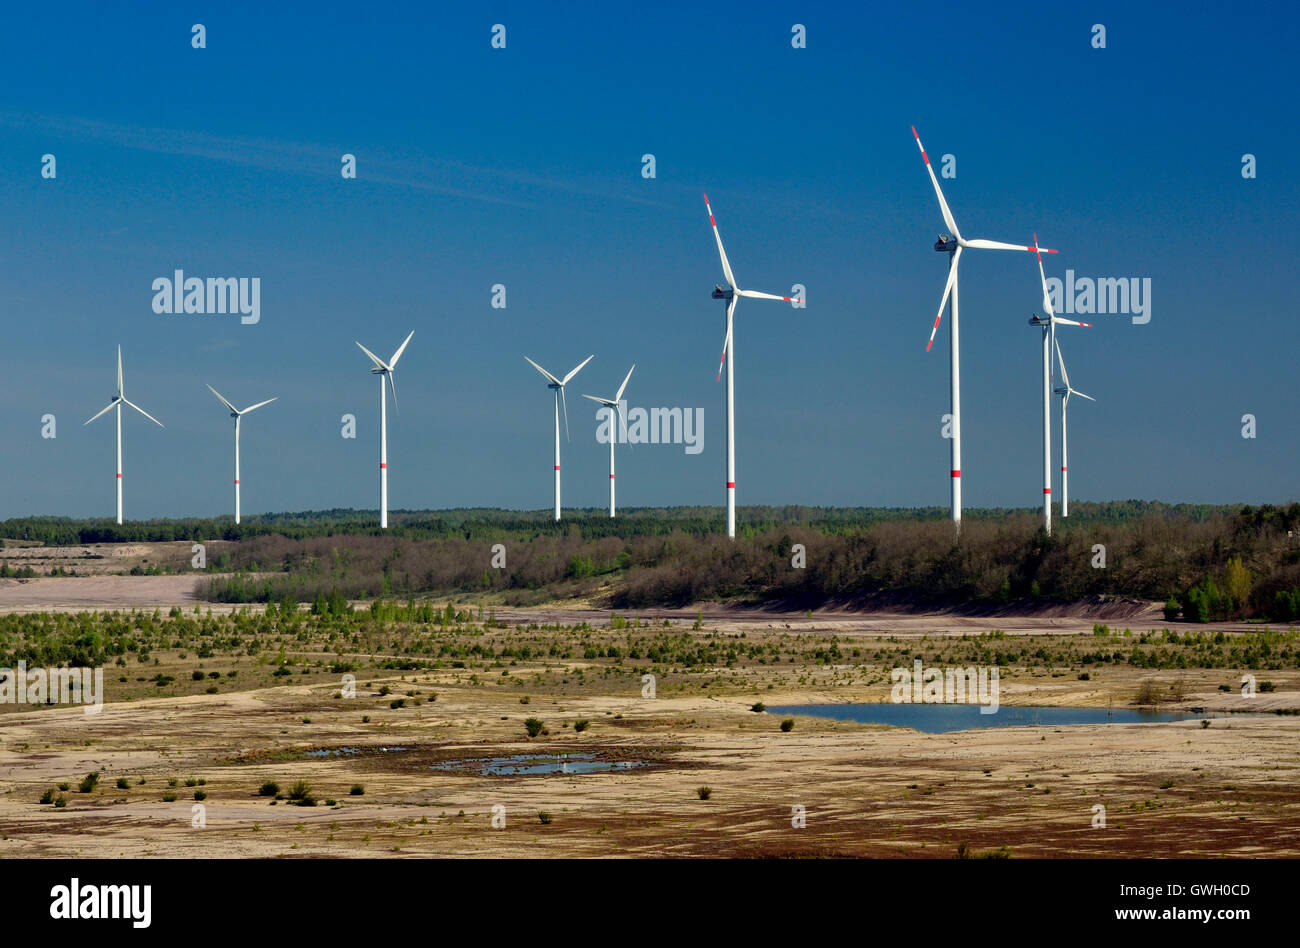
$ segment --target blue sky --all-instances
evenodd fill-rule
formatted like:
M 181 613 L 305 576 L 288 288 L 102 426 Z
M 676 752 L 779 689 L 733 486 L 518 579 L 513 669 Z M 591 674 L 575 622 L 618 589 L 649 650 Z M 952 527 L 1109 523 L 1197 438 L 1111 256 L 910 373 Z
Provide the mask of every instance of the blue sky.
M 242 405 L 279 395 L 243 426 L 244 511 L 377 506 L 377 390 L 355 339 L 385 356 L 414 328 L 397 376 L 402 413 L 389 419 L 392 508 L 483 506 L 540 509 L 551 504 L 551 396 L 524 355 L 559 373 L 596 354 L 570 387 L 571 443 L 564 445 L 565 506 L 603 505 L 608 455 L 583 392 L 610 395 L 634 361 L 630 405 L 705 408 L 704 453 L 658 444 L 619 449 L 622 505 L 721 504 L 724 393 L 715 380 L 724 320 L 708 291 L 722 279 L 701 195 L 707 189 L 739 282 L 772 293 L 807 286 L 807 309 L 750 301 L 737 310 L 737 496 L 740 504 L 946 505 L 948 450 L 939 422 L 949 405 L 947 316 L 931 353 L 924 350 L 945 279 L 945 260 L 929 248 L 944 225 L 909 128 L 915 124 L 933 160 L 953 153 L 958 175 L 942 184 L 964 235 L 1056 246 L 1047 274 L 1152 279 L 1151 322 L 1104 314 L 1062 338 L 1073 383 L 1099 400 L 1070 405 L 1071 498 L 1211 502 L 1295 500 L 1299 455 L 1294 268 L 1286 242 L 1300 205 L 1291 71 L 1300 15 L 1292 9 L 1096 4 L 1071 12 L 1046 4 L 842 9 L 832 4 L 491 5 L 466 12 L 424 4 L 317 5 L 310 12 L 228 4 L 16 7 L 0 35 L 0 317 L 5 327 L 0 516 L 113 514 L 112 418 L 81 426 L 113 393 L 115 345 L 123 345 L 128 396 L 168 425 L 124 417 L 127 518 L 229 513 L 231 424 L 204 382 Z M 973 251 L 962 260 L 963 481 L 966 506 L 1035 506 L 1041 497 L 1039 337 L 1025 322 L 1040 304 L 1033 256 Z M 200 277 L 261 277 L 261 321 L 153 314 L 151 281 L 176 269 Z M 358 179 L 340 178 L 342 153 L 357 155 Z M 358 438 L 339 437 L 344 412 L 358 416 Z M 191 24 L 207 26 L 207 49 L 190 48 Z M 807 49 L 791 49 L 791 24 L 807 26 Z M 490 308 L 494 283 L 507 286 L 507 309 Z M 57 439 L 40 438 L 44 413 L 57 416 Z M 1258 437 L 1241 438 L 1241 415 L 1257 416 Z M 506 49 L 490 48 L 492 24 L 506 25 Z M 1107 48 L 1091 48 L 1092 24 L 1107 26 Z M 56 155 L 57 179 L 41 179 L 43 154 Z M 1242 179 L 1244 153 L 1256 155 L 1258 178 Z M 656 179 L 640 177 L 644 153 L 656 155 Z

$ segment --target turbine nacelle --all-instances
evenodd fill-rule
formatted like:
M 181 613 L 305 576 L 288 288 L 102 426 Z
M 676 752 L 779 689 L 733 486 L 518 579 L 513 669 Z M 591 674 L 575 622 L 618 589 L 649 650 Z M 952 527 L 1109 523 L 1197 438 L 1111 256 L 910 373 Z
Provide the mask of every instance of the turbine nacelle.
M 715 285 L 711 295 L 713 299 L 722 300 L 731 300 L 735 294 L 733 287 L 722 285 Z
M 950 235 L 945 234 L 939 234 L 934 245 L 934 251 L 951 253 L 955 252 L 958 246 L 958 241 L 953 239 Z

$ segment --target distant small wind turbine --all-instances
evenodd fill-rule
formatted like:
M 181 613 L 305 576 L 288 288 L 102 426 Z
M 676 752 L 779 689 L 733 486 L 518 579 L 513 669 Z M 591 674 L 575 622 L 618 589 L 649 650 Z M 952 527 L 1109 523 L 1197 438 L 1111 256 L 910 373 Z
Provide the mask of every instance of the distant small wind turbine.
M 614 446 L 617 439 L 621 417 L 620 403 L 626 387 L 635 368 L 634 364 L 617 391 L 613 400 L 589 395 L 582 396 L 610 408 L 611 431 L 609 444 L 610 448 L 609 494 L 609 515 L 612 519 L 616 516 L 615 497 L 615 475 Z
M 716 285 L 712 293 L 712 298 L 726 301 L 726 326 L 723 350 L 718 375 L 720 381 L 724 364 L 727 372 L 726 409 L 726 531 L 729 538 L 735 538 L 735 481 L 734 420 L 734 379 L 733 318 L 739 297 L 797 303 L 801 300 L 739 288 L 726 255 L 706 193 L 704 197 L 727 285 Z
M 385 379 L 392 390 L 395 410 L 399 410 L 393 374 L 399 359 L 413 335 L 412 330 L 387 363 L 358 342 L 358 347 L 370 358 L 373 364 L 371 372 L 380 376 L 381 401 L 380 490 L 380 529 L 386 529 L 388 525 L 388 508 L 386 414 L 386 402 Z
M 1059 352 L 1055 338 L 1055 328 L 1058 324 L 1091 328 L 1091 324 L 1070 320 L 1055 316 L 1052 308 L 1043 268 L 1041 254 L 1037 254 L 1043 293 L 1042 303 L 1046 314 L 1046 319 L 1035 314 L 1029 321 L 1029 325 L 1042 327 L 1043 435 L 1043 474 L 1044 478 L 1043 495 L 1045 526 L 1046 534 L 1051 535 L 1051 466 L 1050 403 L 1052 388 L 1051 355 L 1053 347 Z M 1066 516 L 1064 486 L 1063 482 L 1063 502 L 1062 516 Z M 1036 233 L 1034 239 L 1034 250 L 1038 250 Z M 1065 468 L 1063 459 L 1063 481 Z M 1063 452 L 1064 448 L 1064 432 L 1063 428 Z
M 1082 398 L 1092 401 L 1097 401 L 1092 397 L 1072 388 L 1069 381 L 1059 344 L 1055 347 L 1064 385 L 1056 387 L 1055 393 L 1062 396 L 1062 464 L 1061 469 L 1062 477 L 1061 517 L 1068 517 L 1068 461 L 1067 438 L 1067 407 L 1071 395 L 1077 395 Z
M 951 298 L 950 332 L 951 446 L 951 517 L 956 527 L 960 529 L 962 503 L 961 494 L 961 428 L 958 278 L 958 267 L 963 249 L 990 249 L 1034 252 L 1037 248 L 983 239 L 966 239 L 961 236 L 914 125 L 912 130 L 934 188 L 945 224 L 951 233 L 939 235 L 934 247 L 935 251 L 947 253 L 949 257 L 949 271 L 939 309 L 926 350 L 930 351 L 945 307 Z M 1042 248 L 1041 252 L 1054 253 L 1058 251 Z
M 239 441 L 241 416 L 247 414 L 276 400 L 279 396 L 257 403 L 242 410 L 238 409 L 229 401 L 210 385 L 206 385 L 210 390 L 229 411 L 234 421 L 234 523 L 238 525 L 241 521 L 240 492 L 240 464 Z
M 160 427 L 165 427 L 159 421 L 139 407 L 125 398 L 121 350 L 119 344 L 117 362 L 117 388 L 108 405 L 82 424 L 87 425 L 112 409 L 116 409 L 116 486 L 117 500 L 116 523 L 123 524 L 122 461 L 122 439 L 121 406 L 126 404 Z
M 555 438 L 554 483 L 555 498 L 554 517 L 557 522 L 561 519 L 561 474 L 559 420 L 562 401 L 564 405 L 566 439 L 568 435 L 567 404 L 564 394 L 564 386 L 594 357 L 594 353 L 568 373 L 562 380 L 557 378 L 526 356 L 525 360 L 550 381 L 547 387 L 555 391 Z

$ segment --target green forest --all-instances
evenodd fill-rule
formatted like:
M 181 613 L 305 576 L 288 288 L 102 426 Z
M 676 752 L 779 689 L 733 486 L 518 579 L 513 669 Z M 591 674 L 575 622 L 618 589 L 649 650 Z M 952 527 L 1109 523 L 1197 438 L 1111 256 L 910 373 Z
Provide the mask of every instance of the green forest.
M 832 604 L 909 608 L 962 607 L 994 610 L 1017 602 L 1073 602 L 1102 595 L 1160 600 L 1170 621 L 1300 620 L 1300 506 L 1217 506 L 1129 502 L 1077 503 L 1049 537 L 1037 511 L 1004 509 L 968 510 L 959 536 L 941 508 L 741 507 L 736 541 L 719 536 L 719 508 L 630 509 L 613 520 L 596 510 L 571 512 L 558 524 L 545 512 L 486 510 L 396 512 L 386 532 L 367 511 L 337 510 L 250 517 L 237 527 L 228 519 L 153 520 L 120 524 L 59 518 L 23 518 L 0 523 L 0 538 L 57 545 L 118 542 L 229 541 L 214 558 L 204 592 L 210 600 L 230 602 L 309 602 L 333 596 L 352 599 L 440 594 L 493 594 L 510 606 L 583 596 L 609 608 L 626 609 L 719 600 L 807 609 Z

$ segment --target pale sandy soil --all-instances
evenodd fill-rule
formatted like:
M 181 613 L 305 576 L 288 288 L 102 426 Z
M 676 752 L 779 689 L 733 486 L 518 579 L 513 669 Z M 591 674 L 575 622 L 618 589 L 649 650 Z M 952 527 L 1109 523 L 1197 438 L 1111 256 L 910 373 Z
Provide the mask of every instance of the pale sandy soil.
M 1300 716 L 1234 717 L 1186 723 L 988 729 L 940 735 L 802 717 L 784 734 L 775 715 L 752 713 L 749 706 L 888 700 L 880 669 L 784 664 L 701 670 L 698 678 L 737 679 L 726 695 L 692 694 L 681 681 L 655 699 L 642 698 L 635 676 L 611 679 L 594 693 L 538 690 L 527 706 L 501 682 L 471 683 L 469 670 L 361 671 L 358 698 L 334 698 L 338 682 L 265 687 L 266 670 L 242 664 L 236 691 L 117 702 L 88 717 L 79 708 L 11 709 L 0 717 L 0 856 L 767 856 L 800 855 L 951 856 L 962 842 L 979 854 L 1007 846 L 1014 856 L 1300 856 Z M 1094 621 L 1139 631 L 1167 626 L 1156 604 L 1109 602 L 1033 615 L 885 614 L 832 609 L 793 613 L 703 605 L 704 635 L 828 634 L 866 655 L 890 640 L 981 634 L 1092 636 Z M 1152 671 L 1116 665 L 1094 670 L 1092 681 L 1025 668 L 1003 674 L 1001 703 L 1126 707 L 1142 680 L 1186 685 L 1181 707 L 1263 711 L 1300 708 L 1300 671 L 1268 672 L 1278 690 L 1247 701 L 1218 687 L 1238 677 L 1228 670 Z M 99 576 L 0 581 L 0 612 L 193 606 L 196 576 Z M 492 777 L 464 767 L 432 771 L 430 763 L 499 755 L 581 752 L 647 766 L 602 774 Z M 609 625 L 610 612 L 570 602 L 550 609 L 494 609 L 497 619 L 516 623 Z M 273 805 L 256 790 L 266 780 L 286 791 L 299 778 L 309 782 L 321 806 Z M 678 634 L 691 630 L 697 608 L 626 613 Z M 387 682 L 396 696 L 417 688 L 426 703 L 393 710 L 376 689 Z M 65 809 L 37 803 L 41 793 L 62 781 L 70 782 Z M 194 792 L 205 791 L 206 828 L 191 827 Z M 529 742 L 522 722 L 535 715 L 550 732 Z M 184 679 L 193 664 L 164 652 L 168 670 Z M 78 780 L 93 769 L 102 775 L 93 793 L 77 793 Z M 510 672 L 526 682 L 545 666 L 522 661 Z M 553 660 L 545 665 L 598 672 L 590 662 Z M 341 748 L 361 751 L 311 759 L 306 750 Z M 805 807 L 807 827 L 791 826 L 794 806 Z M 1106 828 L 1093 828 L 1096 804 L 1106 807 Z M 496 805 L 505 807 L 505 829 L 491 826 Z M 582 718 L 592 723 L 581 735 L 571 725 Z
M 1015 856 L 1300 855 L 1300 717 L 1275 716 L 1164 724 L 1010 728 L 937 735 L 800 717 L 793 732 L 781 733 L 776 716 L 749 712 L 750 696 L 642 699 L 636 692 L 577 698 L 547 696 L 521 708 L 516 695 L 451 685 L 438 673 L 426 673 L 418 684 L 436 684 L 437 702 L 393 711 L 369 689 L 354 699 L 332 699 L 328 688 L 295 686 L 224 695 L 142 700 L 87 716 L 73 708 L 7 715 L 0 750 L 0 856 L 449 856 L 797 855 L 951 856 L 962 841 L 979 853 L 1008 845 Z M 575 751 L 653 763 L 650 767 L 606 774 L 497 777 L 428 770 L 430 761 L 504 754 Z M 1004 703 L 1105 703 L 1086 683 L 1031 679 L 1004 687 Z M 255 791 L 267 779 L 286 789 L 298 778 L 309 781 L 317 798 L 339 800 L 337 808 L 272 805 Z M 768 704 L 884 698 L 882 687 L 764 692 Z M 183 786 L 186 777 L 205 778 L 207 828 L 191 828 L 194 789 Z M 64 810 L 36 803 L 39 793 L 59 780 L 72 781 Z M 296 755 L 316 747 L 369 749 L 369 753 L 313 760 Z M 551 735 L 528 742 L 520 722 L 533 715 L 545 720 Z M 1208 676 L 1188 693 L 1189 704 L 1217 700 Z M 77 794 L 76 781 L 91 769 L 103 774 L 94 794 Z M 179 779 L 177 802 L 162 803 L 168 777 Z M 1107 829 L 1093 829 L 1094 804 L 1106 806 Z M 806 807 L 807 828 L 790 825 L 795 805 Z M 505 806 L 506 828 L 491 826 L 494 805 Z M 583 735 L 561 725 L 583 718 L 593 722 Z M 364 783 L 365 796 L 348 796 L 352 783 Z M 1283 675 L 1282 688 L 1294 697 L 1296 682 Z M 711 799 L 699 800 L 697 786 L 712 787 Z M 114 788 L 117 776 L 128 776 L 129 790 Z M 415 682 L 389 678 L 396 691 Z M 380 754 L 378 746 L 410 749 Z
M 136 608 L 168 608 L 173 605 L 192 606 L 199 601 L 194 592 L 201 577 L 186 575 L 142 576 L 96 575 L 69 577 L 39 577 L 28 579 L 0 579 L 0 613 L 49 612 L 53 611 L 72 612 L 87 610 L 109 611 Z

